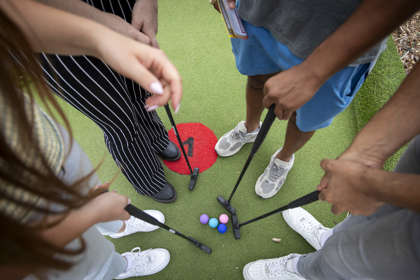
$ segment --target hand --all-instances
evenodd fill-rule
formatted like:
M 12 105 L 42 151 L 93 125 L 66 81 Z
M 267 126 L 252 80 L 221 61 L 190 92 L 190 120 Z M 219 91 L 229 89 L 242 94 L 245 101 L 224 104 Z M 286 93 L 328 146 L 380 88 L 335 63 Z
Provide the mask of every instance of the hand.
M 85 207 L 87 207 L 89 212 L 97 214 L 98 222 L 104 222 L 118 220 L 126 220 L 130 218 L 130 216 L 124 208 L 130 203 L 129 199 L 125 196 L 121 195 L 114 191 L 108 192 L 109 182 L 104 184 L 96 187 L 91 190 L 90 195 L 98 195 L 90 201 Z
M 216 10 L 220 13 L 220 10 L 219 5 L 217 0 L 210 0 L 210 2 Z M 230 8 L 231 9 L 235 9 L 236 5 L 236 0 L 227 0 L 228 5 Z
M 347 160 L 322 160 L 321 165 L 325 172 L 320 184 L 317 188 L 320 192 L 320 200 L 325 200 L 332 204 L 331 210 L 335 215 L 346 211 L 356 215 L 370 215 L 383 203 L 368 195 L 368 189 L 369 187 L 364 179 L 364 175 L 368 167 L 359 163 Z
M 172 107 L 176 112 L 179 106 L 182 95 L 182 84 L 180 76 L 176 69 L 161 50 L 137 42 L 119 34 L 111 31 L 108 32 L 104 31 L 99 34 L 95 34 L 95 49 L 96 53 L 94 55 L 102 59 L 115 70 L 125 76 L 137 82 L 144 88 L 153 94 L 146 102 L 149 109 L 154 109 L 158 106 L 162 106 L 168 103 L 170 98 L 172 101 Z
M 152 41 L 149 36 L 143 33 L 137 28 L 130 24 L 120 17 L 110 13 L 101 12 L 97 18 L 95 18 L 96 21 L 106 26 L 112 30 L 140 42 L 150 45 Z
M 133 8 L 132 15 L 132 20 L 131 25 L 137 30 L 145 34 L 150 40 L 150 45 L 154 47 L 159 48 L 159 46 L 156 39 L 156 35 L 158 30 L 158 22 L 157 24 L 158 15 L 157 17 L 158 9 L 157 0 L 137 0 Z
M 322 82 L 315 74 L 303 67 L 297 65 L 268 79 L 264 86 L 264 95 L 263 103 L 265 107 L 269 108 L 274 102 L 275 106 L 275 113 L 280 120 L 286 120 L 299 108 L 311 99 L 322 84 Z

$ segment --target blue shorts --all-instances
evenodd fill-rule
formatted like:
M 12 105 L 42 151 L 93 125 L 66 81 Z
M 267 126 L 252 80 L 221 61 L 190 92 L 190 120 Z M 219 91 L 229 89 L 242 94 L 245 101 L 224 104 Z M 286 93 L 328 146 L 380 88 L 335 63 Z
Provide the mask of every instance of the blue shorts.
M 347 67 L 338 72 L 329 79 L 308 102 L 296 111 L 297 116 L 296 121 L 297 126 L 301 131 L 308 132 L 329 126 L 335 116 L 341 112 L 350 104 L 356 93 L 360 88 L 365 80 L 370 70 L 371 63 L 361 64 L 355 67 Z M 257 27 L 243 20 L 244 26 L 248 34 L 248 39 L 246 40 L 231 38 L 233 54 L 234 52 L 237 67 L 240 73 L 249 76 L 277 73 L 290 68 L 300 63 L 304 60 L 297 57 L 284 45 L 276 40 L 267 29 L 261 27 Z

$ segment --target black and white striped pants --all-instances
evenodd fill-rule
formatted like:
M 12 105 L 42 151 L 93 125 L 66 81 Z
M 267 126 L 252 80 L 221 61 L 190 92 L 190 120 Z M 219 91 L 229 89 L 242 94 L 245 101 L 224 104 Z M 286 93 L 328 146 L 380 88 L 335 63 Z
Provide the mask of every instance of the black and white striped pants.
M 166 182 L 164 172 L 157 154 L 165 149 L 169 142 L 167 133 L 156 112 L 148 112 L 144 109 L 145 99 L 149 94 L 136 83 L 120 75 L 96 58 L 84 56 L 63 56 L 42 54 L 41 59 L 45 76 L 49 85 L 57 94 L 92 120 L 103 130 L 106 145 L 112 156 L 127 178 L 140 194 L 152 196 L 162 189 Z M 135 0 L 105 0 L 93 1 L 85 0 L 90 4 L 103 11 L 112 13 L 121 17 L 131 23 L 131 13 Z

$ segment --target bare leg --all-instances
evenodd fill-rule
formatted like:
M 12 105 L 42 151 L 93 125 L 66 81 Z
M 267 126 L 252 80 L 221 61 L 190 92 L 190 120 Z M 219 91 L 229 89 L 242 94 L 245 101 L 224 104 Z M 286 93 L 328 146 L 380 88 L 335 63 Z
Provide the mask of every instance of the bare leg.
M 123 224 L 120 230 L 119 229 L 119 233 L 123 232 L 125 230 L 126 226 L 125 220 L 124 222 L 123 220 Z
M 276 74 L 268 74 L 266 75 L 248 76 L 246 88 L 246 101 L 247 105 L 246 122 L 245 126 L 247 127 L 247 131 L 249 132 L 253 131 L 259 127 L 260 120 L 262 112 L 264 108 L 262 102 L 264 96 L 263 93 L 264 84 L 269 78 Z
M 314 135 L 315 131 L 305 132 L 300 131 L 296 124 L 296 113 L 294 113 L 290 119 L 289 118 L 286 134 L 284 146 L 277 156 L 278 159 L 288 162 L 291 158 L 293 154 L 306 144 L 307 141 Z

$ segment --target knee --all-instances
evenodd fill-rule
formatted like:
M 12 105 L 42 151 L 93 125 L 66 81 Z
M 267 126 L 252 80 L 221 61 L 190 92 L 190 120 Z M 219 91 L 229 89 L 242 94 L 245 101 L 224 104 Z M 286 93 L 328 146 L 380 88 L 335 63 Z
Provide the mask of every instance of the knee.
M 248 76 L 248 87 L 255 90 L 262 90 L 264 87 L 264 85 L 268 78 L 268 76 L 264 75 L 260 75 L 256 76 Z

